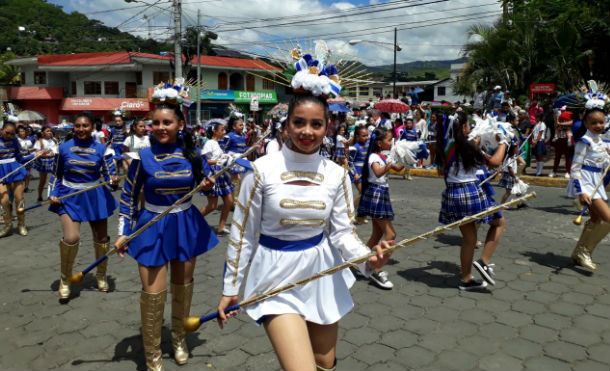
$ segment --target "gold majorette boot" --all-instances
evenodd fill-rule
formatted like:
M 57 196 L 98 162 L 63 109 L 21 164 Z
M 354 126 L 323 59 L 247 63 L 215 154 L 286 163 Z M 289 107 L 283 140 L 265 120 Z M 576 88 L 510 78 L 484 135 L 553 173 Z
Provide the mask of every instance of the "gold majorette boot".
M 150 371 L 164 371 L 162 360 L 162 352 L 160 347 L 164 309 L 167 295 L 167 290 L 156 293 L 149 293 L 142 290 L 140 299 L 141 315 L 142 337 L 147 369 Z
M 13 225 L 12 221 L 12 217 L 11 204 L 3 204 L 1 205 L 0 206 L 0 211 L 2 215 L 4 222 L 4 227 L 0 233 L 0 238 L 3 237 L 10 235 L 12 232 Z
M 183 365 L 187 363 L 189 355 L 189 351 L 185 339 L 185 332 L 183 322 L 183 320 L 189 316 L 191 303 L 193 292 L 193 282 L 184 285 L 171 283 L 172 301 L 172 329 L 171 327 L 172 342 L 175 360 L 178 365 Z
M 99 291 L 108 292 L 109 286 L 107 282 L 106 275 L 108 263 L 108 259 L 106 259 L 97 266 L 97 271 L 96 278 Z M 96 260 L 100 258 L 108 252 L 110 247 L 109 242 L 94 242 L 94 248 L 95 252 Z
M 594 271 L 597 269 L 597 265 L 592 260 L 592 254 L 595 249 L 603 239 L 610 231 L 610 224 L 603 221 L 593 224 L 593 229 L 590 244 L 586 245 L 585 248 L 586 249 Z
M 77 255 L 79 247 L 79 241 L 73 244 L 69 244 L 65 243 L 62 238 L 59 243 L 60 250 L 61 264 L 61 272 L 59 288 L 59 295 L 60 299 L 68 299 L 70 295 L 70 279 L 72 275 L 72 269 L 76 255 Z
M 575 248 L 572 253 L 571 257 L 574 263 L 587 269 L 593 271 L 597 269 L 596 264 L 592 261 L 589 250 L 589 246 L 593 244 L 594 240 L 594 236 L 595 224 L 589 218 L 585 223 L 583 230 Z
M 18 205 L 16 211 L 18 222 L 18 233 L 22 236 L 26 236 L 28 233 L 26 226 L 25 219 L 25 207 L 24 200 L 21 200 Z

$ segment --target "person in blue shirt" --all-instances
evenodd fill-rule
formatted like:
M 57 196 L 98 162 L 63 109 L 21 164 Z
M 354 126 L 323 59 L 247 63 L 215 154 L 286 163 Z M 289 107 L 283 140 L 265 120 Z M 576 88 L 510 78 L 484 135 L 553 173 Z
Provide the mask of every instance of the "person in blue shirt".
M 246 144 L 246 136 L 243 132 L 244 128 L 244 121 L 238 117 L 232 116 L 229 120 L 227 129 L 228 135 L 228 139 L 225 146 L 225 152 L 233 156 L 238 156 L 246 152 L 248 148 Z M 239 165 L 235 165 L 230 171 L 232 180 L 235 186 L 235 190 L 234 192 L 236 198 L 239 195 L 241 179 L 239 174 L 245 173 L 246 169 Z
M 504 95 L 502 91 L 501 90 L 501 86 L 497 85 L 499 86 L 495 86 L 494 90 L 493 99 L 493 108 L 500 108 L 500 106 L 502 102 L 504 99 Z
M 362 173 L 366 156 L 367 156 L 369 135 L 368 129 L 363 124 L 355 127 L 354 138 L 354 155 L 350 154 L 349 163 L 351 171 L 349 173 L 352 181 L 361 195 L 362 189 Z M 364 217 L 356 217 L 355 222 L 360 224 L 363 223 L 367 223 L 367 219 Z M 354 199 L 354 205 L 357 209 L 360 199 L 360 195 Z
M 127 129 L 123 118 L 122 113 L 114 115 L 114 120 L 115 126 L 111 130 L 112 149 L 114 150 L 115 154 L 114 158 L 117 164 L 117 174 L 122 168 L 124 173 L 128 172 L 127 171 L 127 162 L 123 161 L 122 154 L 123 156 L 124 147 L 123 143 L 127 136 Z
M 94 128 L 94 119 L 89 113 L 81 113 L 76 118 L 74 125 L 74 137 L 60 145 L 58 152 L 54 159 L 53 171 L 49 183 L 49 199 L 51 203 L 49 210 L 60 216 L 63 236 L 59 243 L 61 262 L 61 270 L 59 290 L 59 296 L 62 302 L 68 300 L 70 296 L 70 278 L 72 274 L 72 267 L 80 246 L 80 227 L 82 222 L 89 222 L 92 231 L 95 254 L 97 260 L 109 251 L 109 237 L 107 231 L 107 218 L 111 216 L 118 205 L 110 191 L 107 187 L 99 187 L 75 196 L 69 197 L 59 201 L 58 198 L 98 184 L 101 178 L 114 184 L 118 184 L 119 179 L 116 175 L 116 168 L 111 154 L 107 152 L 106 146 L 95 141 L 92 135 Z M 107 292 L 109 288 L 106 278 L 108 259 L 97 266 L 97 279 L 98 289 L 103 292 Z
M 409 95 L 411 99 L 411 104 L 414 105 L 418 104 L 419 102 L 418 95 L 414 88 L 412 87 L 411 86 L 409 93 Z
M 0 132 L 0 178 L 3 178 L 13 171 L 15 172 L 0 182 L 0 214 L 2 214 L 4 221 L 4 227 L 0 232 L 0 237 L 4 237 L 12 233 L 13 224 L 12 219 L 12 204 L 9 197 L 9 186 L 12 191 L 14 196 L 14 200 L 17 206 L 18 230 L 20 235 L 27 235 L 27 231 L 25 223 L 24 196 L 23 180 L 25 179 L 28 173 L 24 167 L 16 171 L 22 164 L 32 159 L 34 155 L 24 156 L 17 139 L 15 138 L 16 128 L 15 124 L 11 122 L 6 122 Z M 36 155 L 40 155 L 42 151 L 37 151 Z
M 131 161 L 121 196 L 119 222 L 119 237 L 114 245 L 122 258 L 126 252 L 137 261 L 142 285 L 140 301 L 143 343 L 146 363 L 149 370 L 162 370 L 161 334 L 164 310 L 167 294 L 167 277 L 169 269 L 172 295 L 172 310 L 171 333 L 175 361 L 180 365 L 187 363 L 189 354 L 182 320 L 189 316 L 191 299 L 193 294 L 193 274 L 197 257 L 216 246 L 218 239 L 190 198 L 179 205 L 132 240 L 128 246 L 123 245 L 126 238 L 192 190 L 199 184 L 205 192 L 213 188 L 214 181 L 203 176 L 211 171 L 207 163 L 194 145 L 191 134 L 185 130 L 185 118 L 178 105 L 165 102 L 156 106 L 153 112 L 151 146 L 139 151 L 139 158 Z M 145 208 L 137 210 L 139 192 L 143 189 L 145 197 Z

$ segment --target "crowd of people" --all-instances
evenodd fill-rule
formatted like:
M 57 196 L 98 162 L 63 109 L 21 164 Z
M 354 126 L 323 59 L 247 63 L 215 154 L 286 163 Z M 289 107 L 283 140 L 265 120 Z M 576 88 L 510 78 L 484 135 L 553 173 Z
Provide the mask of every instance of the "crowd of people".
M 283 369 L 335 369 L 339 320 L 354 306 L 349 290 L 355 281 L 353 273 L 367 277 L 382 290 L 394 287 L 383 267 L 391 255 L 382 251 L 393 244 L 396 234 L 387 173 L 404 169 L 390 153 L 398 141 L 419 141 L 429 150 L 429 161 L 418 159 L 412 166 L 436 169 L 447 185 L 440 198 L 439 223 L 449 224 L 496 206 L 493 188 L 486 182 L 491 170 L 502 173 L 499 185 L 506 190 L 501 203 L 505 203 L 532 155 L 536 160 L 536 173 L 540 176 L 549 140 L 563 156 L 574 148 L 569 195 L 589 207 L 590 216 L 572 256 L 574 263 L 592 271 L 596 269 L 591 253 L 610 230 L 610 212 L 604 187 L 596 187 L 609 160 L 610 143 L 604 137 L 607 127 L 606 107 L 595 103 L 571 114 L 550 108 L 548 99 L 542 107 L 534 98 L 524 110 L 500 86 L 487 94 L 479 88 L 470 114 L 457 105 L 447 114 L 433 113 L 429 106 L 413 103 L 407 114 L 332 115 L 326 98 L 309 93 L 294 95 L 284 117 L 269 118 L 259 125 L 234 111 L 227 121 L 211 121 L 203 128 L 188 128 L 179 104 L 158 101 L 149 118 L 127 121 L 121 112 L 116 112 L 111 130 L 104 129 L 99 119 L 86 112 L 76 116 L 73 131 L 59 143 L 48 126 L 35 139 L 23 124 L 5 123 L 0 136 L 0 199 L 5 223 L 0 237 L 12 233 L 12 202 L 16 204 L 19 234 L 27 235 L 23 194 L 29 183 L 30 162 L 39 173 L 38 200 L 48 197 L 51 212 L 58 214 L 62 233 L 59 243 L 60 267 L 59 301 L 69 301 L 73 264 L 80 245 L 80 223 L 90 223 L 96 258 L 101 258 L 114 246 L 122 257 L 127 253 L 137 262 L 141 283 L 140 304 L 143 346 L 148 370 L 161 370 L 161 331 L 169 279 L 171 290 L 171 334 L 175 361 L 181 366 L 189 361 L 183 322 L 190 314 L 196 258 L 214 248 L 222 235 L 228 239 L 222 291 L 218 306 L 220 327 L 238 311 L 227 309 L 238 303 L 242 281 L 246 298 L 326 270 L 352 258 L 375 253 L 359 267 L 329 275 L 249 306 L 245 312 L 266 331 Z M 459 226 L 462 235 L 460 290 L 477 290 L 496 283 L 492 256 L 507 225 L 501 211 Z M 472 137 L 473 130 L 486 126 L 497 128 L 503 122 L 514 130 L 494 135 L 490 146 L 483 143 L 481 136 Z M 107 259 L 97 266 L 97 289 L 108 292 Z M 119 208 L 118 238 L 112 244 L 106 220 Z M 370 220 L 372 231 L 366 244 L 355 234 L 354 223 L 366 223 Z M 200 211 L 184 196 L 198 188 L 208 203 Z M 223 202 L 219 225 L 211 229 L 204 217 L 217 209 L 219 196 Z M 479 259 L 475 259 L 478 228 L 487 223 L 489 227 Z M 108 187 L 96 187 L 103 180 L 116 189 L 124 178 L 119 203 Z M 250 163 L 235 161 L 256 145 L 260 149 L 249 154 Z M 230 232 L 226 227 L 232 210 Z M 473 276 L 473 266 L 482 278 Z M 231 172 L 220 174 L 227 165 Z M 354 198 L 352 186 L 359 192 Z

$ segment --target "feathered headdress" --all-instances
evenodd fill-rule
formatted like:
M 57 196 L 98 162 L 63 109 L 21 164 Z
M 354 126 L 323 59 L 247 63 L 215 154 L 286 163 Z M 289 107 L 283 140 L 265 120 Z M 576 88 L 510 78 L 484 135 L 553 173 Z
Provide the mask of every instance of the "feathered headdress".
M 364 85 L 373 82 L 366 81 L 370 75 L 365 69 L 363 65 L 344 54 L 332 52 L 323 40 L 318 40 L 313 42 L 309 41 L 306 48 L 301 47 L 300 43 L 290 41 L 290 45 L 286 44 L 284 48 L 278 46 L 272 51 L 265 50 L 268 56 L 275 64 L 281 66 L 282 70 L 276 72 L 271 76 L 265 76 L 250 72 L 254 75 L 294 89 L 295 92 L 309 92 L 316 96 L 331 97 L 336 97 L 340 95 L 342 89 L 353 87 L 357 84 Z
M 232 103 L 230 103 L 227 108 L 226 110 L 228 115 L 225 120 L 228 120 L 232 118 L 240 119 L 244 119 L 244 114 L 239 107 Z
M 154 90 L 152 96 L 152 102 L 156 103 L 161 102 L 166 102 L 174 104 L 184 104 L 188 106 L 193 103 L 189 99 L 189 88 L 185 82 L 183 78 L 177 78 L 173 84 L 169 83 L 161 83 L 154 87 Z
M 16 114 L 9 110 L 4 111 L 4 109 L 2 115 L 5 121 L 14 123 L 19 122 L 19 118 L 18 118 L 17 114 Z
M 112 113 L 113 116 L 117 116 L 124 117 L 126 113 L 122 107 L 118 107 L 120 108 L 115 109 Z
M 584 93 L 584 109 L 599 109 L 607 112 L 610 107 L 610 102 L 608 96 L 602 91 L 603 87 L 598 86 L 597 82 L 593 80 L 589 80 L 587 83 L 590 89 Z

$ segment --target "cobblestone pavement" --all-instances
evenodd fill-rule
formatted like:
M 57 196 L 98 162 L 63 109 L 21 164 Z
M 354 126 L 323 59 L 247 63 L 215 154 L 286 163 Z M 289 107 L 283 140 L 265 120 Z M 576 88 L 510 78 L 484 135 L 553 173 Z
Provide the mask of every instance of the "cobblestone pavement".
M 593 255 L 600 268 L 593 276 L 571 266 L 569 256 L 581 230 L 571 223 L 576 214 L 562 189 L 533 187 L 539 197 L 529 202 L 529 208 L 505 211 L 507 227 L 493 260 L 496 265 L 497 285 L 484 292 L 460 292 L 458 288 L 460 234 L 454 231 L 397 251 L 386 269 L 395 285 L 392 291 L 382 291 L 361 278 L 351 292 L 357 305 L 341 322 L 337 352 L 338 370 L 610 370 L 610 338 L 609 251 L 607 238 Z M 64 306 L 58 303 L 59 256 L 58 244 L 61 234 L 58 217 L 42 209 L 28 211 L 29 236 L 14 235 L 0 240 L 1 252 L 0 370 L 132 370 L 145 368 L 140 337 L 139 296 L 140 286 L 136 263 L 130 258 L 112 257 L 109 266 L 110 293 L 96 291 L 94 275 L 89 274 L 81 285 L 73 288 L 72 300 Z M 208 323 L 187 338 L 192 357 L 187 366 L 178 367 L 172 359 L 169 328 L 170 304 L 166 308 L 162 345 L 165 367 L 169 370 L 270 370 L 280 368 L 264 331 L 243 314 L 232 320 L 223 331 L 214 323 Z M 410 182 L 394 177 L 390 182 L 393 205 L 397 214 L 394 224 L 400 241 L 436 227 L 443 180 L 416 177 Z M 224 254 L 227 238 L 223 237 L 219 246 L 199 259 L 196 271 L 192 315 L 203 315 L 213 311 L 219 298 Z M 95 260 L 89 227 L 84 225 L 82 243 L 75 265 L 76 270 L 82 269 Z M 360 236 L 366 240 L 372 227 L 362 224 L 357 230 Z M 116 221 L 114 216 L 110 222 L 110 234 L 115 237 Z M 219 213 L 215 211 L 209 219 L 211 226 L 217 223 Z M 34 204 L 34 193 L 27 193 L 27 201 Z M 195 202 L 201 206 L 206 202 L 200 196 Z M 484 240 L 484 226 L 479 233 Z

